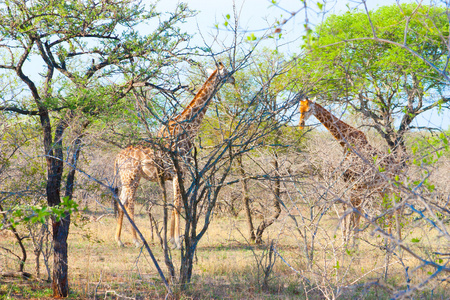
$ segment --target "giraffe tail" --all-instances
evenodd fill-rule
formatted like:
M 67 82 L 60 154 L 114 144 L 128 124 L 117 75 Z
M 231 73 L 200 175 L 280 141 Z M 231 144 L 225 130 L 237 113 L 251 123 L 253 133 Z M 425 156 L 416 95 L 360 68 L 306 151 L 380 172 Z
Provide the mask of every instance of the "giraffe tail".
M 112 204 L 114 211 L 114 215 L 117 219 L 118 213 L 118 203 L 117 203 L 120 191 L 119 187 L 117 183 L 117 161 L 115 161 L 114 164 L 114 173 L 113 188 L 112 186 L 113 193 L 111 198 Z

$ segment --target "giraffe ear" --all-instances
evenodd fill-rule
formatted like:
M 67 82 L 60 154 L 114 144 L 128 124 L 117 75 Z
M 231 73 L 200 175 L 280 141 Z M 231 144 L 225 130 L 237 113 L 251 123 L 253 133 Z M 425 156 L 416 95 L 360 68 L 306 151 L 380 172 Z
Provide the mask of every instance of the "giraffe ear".
M 318 97 L 315 96 L 312 101 L 312 102 L 316 102 L 316 98 Z

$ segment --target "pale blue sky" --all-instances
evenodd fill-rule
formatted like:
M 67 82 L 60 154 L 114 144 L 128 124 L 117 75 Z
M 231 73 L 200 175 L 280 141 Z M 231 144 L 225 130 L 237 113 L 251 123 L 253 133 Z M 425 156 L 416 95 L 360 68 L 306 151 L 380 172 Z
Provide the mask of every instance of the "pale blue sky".
M 290 13 L 299 11 L 283 28 L 284 41 L 283 39 L 284 48 L 283 51 L 289 52 L 293 51 L 298 52 L 299 41 L 295 42 L 302 34 L 304 30 L 305 13 L 304 10 L 298 11 L 304 6 L 300 0 L 277 0 L 279 7 L 272 5 L 270 0 L 184 0 L 191 9 L 198 11 L 197 16 L 189 20 L 183 29 L 191 33 L 196 33 L 195 42 L 202 42 L 204 38 L 208 44 L 212 44 L 216 35 L 217 29 L 213 26 L 216 24 L 223 25 L 225 19 L 225 15 L 230 14 L 231 18 L 230 23 L 234 22 L 233 17 L 233 5 L 235 6 L 239 22 L 239 27 L 243 30 L 247 30 L 256 34 L 262 35 L 265 28 L 269 28 L 275 21 L 290 17 Z M 335 13 L 342 12 L 347 10 L 347 5 L 352 8 L 358 7 L 363 10 L 363 6 L 356 0 L 349 1 L 343 0 L 326 0 L 326 4 L 322 9 L 328 13 Z M 307 1 L 308 5 L 312 5 L 308 10 L 308 19 L 311 24 L 314 25 L 321 21 L 322 14 L 315 3 L 320 1 Z M 177 0 L 164 0 L 159 2 L 158 7 L 160 11 L 173 11 L 179 1 Z M 367 0 L 367 5 L 370 10 L 380 5 L 395 4 L 396 0 Z M 223 29 L 220 33 L 219 38 L 224 39 L 227 34 Z
M 217 36 L 217 30 L 214 25 L 217 24 L 222 25 L 225 20 L 225 15 L 229 14 L 232 16 L 230 22 L 233 22 L 233 1 L 239 17 L 240 28 L 249 32 L 253 32 L 257 35 L 263 35 L 262 29 L 267 28 L 274 23 L 276 19 L 281 20 L 290 16 L 290 12 L 299 10 L 302 6 L 301 0 L 278 0 L 279 5 L 282 9 L 271 5 L 271 1 L 265 0 L 188 0 L 187 3 L 190 8 L 198 11 L 197 16 L 189 20 L 183 29 L 190 33 L 196 33 L 193 42 L 198 45 L 205 41 L 207 45 L 215 45 L 214 49 L 222 49 L 217 43 L 213 44 L 216 38 L 221 41 L 229 39 L 230 34 L 222 29 Z M 276 43 L 280 50 L 287 54 L 298 53 L 299 39 L 303 32 L 305 16 L 304 11 L 301 11 L 283 27 L 284 40 L 280 41 L 272 40 L 272 43 Z M 438 114 L 437 109 L 416 118 L 414 126 L 423 126 L 436 127 L 448 129 L 450 125 L 450 111 L 447 110 Z M 351 1 L 341 0 L 329 0 L 324 9 L 330 13 L 337 13 L 347 11 L 347 5 L 352 8 L 357 7 L 363 10 L 363 6 L 355 0 Z M 396 0 L 367 0 L 367 5 L 370 10 L 383 5 L 395 4 Z M 163 0 L 158 5 L 161 11 L 173 11 L 173 9 L 179 1 L 175 0 Z M 309 21 L 313 25 L 321 21 L 321 16 L 309 9 L 308 14 Z M 318 1 L 308 1 L 308 4 L 313 4 Z M 416 2 L 414 1 L 401 1 L 401 3 L 408 2 Z M 430 1 L 422 1 L 422 3 L 427 3 Z M 316 11 L 319 12 L 316 6 Z
M 197 16 L 188 20 L 186 24 L 183 25 L 183 29 L 190 34 L 195 33 L 193 44 L 200 45 L 204 42 L 208 45 L 213 45 L 215 50 L 223 50 L 222 46 L 214 42 L 216 38 L 221 41 L 225 40 L 227 45 L 230 46 L 229 42 L 231 34 L 225 30 L 216 31 L 215 24 L 223 25 L 225 19 L 225 15 L 230 14 L 231 18 L 230 23 L 233 22 L 233 0 L 185 0 L 188 4 L 190 8 L 198 11 Z M 249 32 L 253 32 L 257 35 L 261 35 L 265 32 L 260 29 L 269 28 L 277 19 L 279 20 L 290 16 L 290 12 L 300 10 L 302 3 L 300 0 L 277 0 L 281 8 L 275 7 L 267 0 L 235 0 L 235 4 L 240 24 L 240 28 Z M 273 40 L 265 46 L 278 46 L 279 50 L 287 54 L 298 53 L 300 43 L 299 38 L 303 34 L 305 16 L 304 11 L 301 11 L 283 27 L 283 40 L 279 41 Z M 450 125 L 450 111 L 448 110 L 438 115 L 436 110 L 417 118 L 415 125 L 437 127 L 448 129 Z M 352 8 L 358 5 L 356 0 L 351 1 L 341 0 L 327 0 L 326 10 L 332 13 L 342 12 L 347 10 L 346 3 Z M 173 12 L 179 0 L 161 0 L 158 5 L 158 10 L 162 12 Z M 396 3 L 395 0 L 367 0 L 367 4 L 370 10 L 377 7 L 377 6 Z M 320 16 L 309 9 L 308 16 L 311 25 L 317 24 L 320 20 Z M 359 8 L 364 8 L 359 4 Z

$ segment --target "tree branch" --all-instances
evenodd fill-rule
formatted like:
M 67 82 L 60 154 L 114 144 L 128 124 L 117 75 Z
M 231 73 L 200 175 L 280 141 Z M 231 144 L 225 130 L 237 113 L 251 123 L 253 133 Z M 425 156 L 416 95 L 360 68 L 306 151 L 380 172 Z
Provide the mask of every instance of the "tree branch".
M 438 101 L 436 101 L 430 105 L 425 107 L 422 109 L 417 111 L 417 114 L 420 114 L 424 112 L 432 109 L 440 105 L 445 103 L 449 103 L 450 101 L 450 96 L 449 98 L 445 97 L 442 97 L 442 99 Z
M 33 111 L 25 110 L 15 107 L 0 106 L 0 111 L 7 111 L 14 112 L 25 115 L 39 115 L 39 111 Z
M 401 44 L 393 41 L 380 38 L 364 37 L 360 38 L 358 38 L 348 39 L 337 42 L 322 46 L 319 46 L 319 48 L 326 48 L 345 43 L 347 43 L 355 41 L 375 41 L 381 43 L 385 43 L 394 45 L 406 50 L 415 56 L 420 59 L 433 69 L 440 75 L 449 83 L 450 83 L 450 77 L 445 71 L 440 69 L 431 62 L 417 52 L 412 49 L 406 45 Z

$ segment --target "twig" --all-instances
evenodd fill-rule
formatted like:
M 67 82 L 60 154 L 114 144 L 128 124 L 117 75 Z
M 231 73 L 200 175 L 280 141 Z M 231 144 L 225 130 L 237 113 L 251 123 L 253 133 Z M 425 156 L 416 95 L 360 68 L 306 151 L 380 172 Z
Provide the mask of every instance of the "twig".
M 120 299 L 131 299 L 135 300 L 137 298 L 129 297 L 125 296 L 117 293 L 117 292 L 113 290 L 109 290 L 105 292 L 105 296 L 104 299 L 107 299 L 107 295 L 110 293 L 115 295 Z
M 94 299 L 98 298 L 97 297 L 97 292 L 100 285 L 102 281 L 102 275 L 103 273 L 101 269 L 100 276 L 99 280 L 95 288 L 94 293 Z
M 280 257 L 281 260 L 292 270 L 297 274 L 299 275 L 310 284 L 311 283 L 309 279 L 308 279 L 304 276 L 298 271 L 289 264 L 279 253 L 276 249 L 275 245 L 273 248 L 273 252 Z

